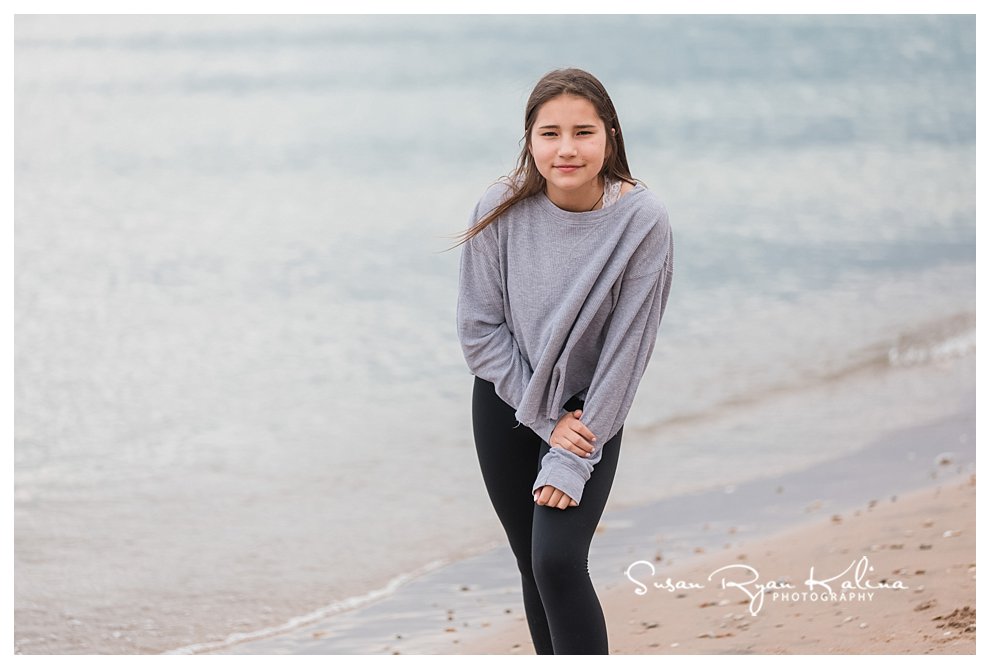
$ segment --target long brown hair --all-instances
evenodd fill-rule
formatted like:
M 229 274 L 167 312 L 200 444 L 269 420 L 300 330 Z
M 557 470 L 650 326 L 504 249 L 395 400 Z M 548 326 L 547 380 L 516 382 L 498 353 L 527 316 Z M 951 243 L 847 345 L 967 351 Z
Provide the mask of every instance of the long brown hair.
M 605 161 L 598 176 L 607 175 L 613 179 L 635 184 L 636 180 L 631 175 L 624 147 L 624 138 L 615 108 L 605 88 L 595 76 L 583 70 L 575 68 L 553 70 L 544 75 L 535 86 L 526 104 L 524 124 L 524 144 L 515 167 L 510 174 L 499 178 L 494 183 L 505 180 L 509 183 L 511 195 L 462 234 L 463 238 L 457 245 L 466 242 L 495 220 L 517 202 L 539 193 L 545 188 L 546 180 L 536 168 L 531 152 L 531 133 L 540 109 L 545 102 L 564 94 L 581 97 L 589 101 L 604 124 L 607 144 Z

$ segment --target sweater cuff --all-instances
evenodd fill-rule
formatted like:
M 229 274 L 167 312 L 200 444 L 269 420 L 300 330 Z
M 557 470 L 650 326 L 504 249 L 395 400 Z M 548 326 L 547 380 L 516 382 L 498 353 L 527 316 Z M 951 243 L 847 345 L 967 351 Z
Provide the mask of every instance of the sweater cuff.
M 545 485 L 550 485 L 568 495 L 576 504 L 580 504 L 585 484 L 590 478 L 593 467 L 587 460 L 563 448 L 551 447 L 542 460 L 541 468 L 533 485 L 533 494 L 539 488 Z

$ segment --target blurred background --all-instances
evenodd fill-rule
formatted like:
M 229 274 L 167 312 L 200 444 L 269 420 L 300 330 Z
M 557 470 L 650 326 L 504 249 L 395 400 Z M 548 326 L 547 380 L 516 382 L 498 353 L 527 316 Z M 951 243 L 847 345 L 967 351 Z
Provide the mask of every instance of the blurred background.
M 603 81 L 617 107 L 632 171 L 668 205 L 677 253 L 672 291 L 657 346 L 630 415 L 610 509 L 796 469 L 861 449 L 878 435 L 973 407 L 975 387 L 975 20 L 973 16 L 17 16 L 15 20 L 15 568 L 15 650 L 22 653 L 156 652 L 274 625 L 348 597 L 362 597 L 397 575 L 504 540 L 476 463 L 470 420 L 470 377 L 454 331 L 459 249 L 450 249 L 485 187 L 512 168 L 522 147 L 523 108 L 533 84 L 551 68 L 581 66 Z

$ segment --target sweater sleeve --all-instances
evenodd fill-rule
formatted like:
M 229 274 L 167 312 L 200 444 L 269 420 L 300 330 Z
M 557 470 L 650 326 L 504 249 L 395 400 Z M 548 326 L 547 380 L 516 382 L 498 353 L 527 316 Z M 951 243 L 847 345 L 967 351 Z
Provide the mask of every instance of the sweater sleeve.
M 457 309 L 457 331 L 466 363 L 471 373 L 494 384 L 497 395 L 514 409 L 518 408 L 533 375 L 532 368 L 523 355 L 505 320 L 502 282 L 498 259 L 498 247 L 494 240 L 494 223 L 463 244 L 460 261 Z M 547 443 L 557 421 L 547 418 L 539 417 L 527 425 Z
M 623 425 L 653 351 L 669 292 L 673 271 L 673 242 L 669 227 L 659 257 L 664 259 L 661 268 L 648 274 L 625 276 L 622 280 L 618 297 L 608 328 L 599 360 L 585 400 L 581 420 L 597 437 L 592 453 L 586 458 L 559 447 L 552 447 L 542 460 L 541 469 L 533 485 L 534 492 L 543 485 L 550 485 L 560 490 L 579 503 L 586 483 L 590 478 L 595 465 L 601 460 L 603 447 L 615 436 Z

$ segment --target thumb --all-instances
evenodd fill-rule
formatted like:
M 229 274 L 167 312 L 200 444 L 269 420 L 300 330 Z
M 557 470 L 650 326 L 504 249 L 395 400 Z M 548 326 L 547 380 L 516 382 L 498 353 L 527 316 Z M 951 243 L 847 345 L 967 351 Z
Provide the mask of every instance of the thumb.
M 576 418 L 580 418 L 583 414 L 583 410 L 582 409 L 578 409 L 574 411 L 574 415 Z

